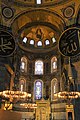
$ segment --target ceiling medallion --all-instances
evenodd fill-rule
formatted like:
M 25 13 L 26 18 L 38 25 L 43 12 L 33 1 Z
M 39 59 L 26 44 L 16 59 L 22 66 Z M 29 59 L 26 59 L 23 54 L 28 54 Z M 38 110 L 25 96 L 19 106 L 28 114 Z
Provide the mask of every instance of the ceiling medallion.
M 68 57 L 73 56 L 74 56 L 78 54 L 79 52 L 80 54 L 80 40 L 79 42 L 80 34 L 80 28 L 76 27 L 71 27 L 73 28 L 69 28 L 67 29 L 61 34 L 59 42 L 59 49 L 62 55 L 66 56 L 70 56 Z
M 64 17 L 69 18 L 73 16 L 74 15 L 74 11 L 75 11 L 73 7 L 71 6 L 69 6 L 65 8 L 63 12 Z
M 13 35 L 9 32 L 8 32 L 3 29 L 4 30 L 0 30 L 0 56 L 6 57 L 10 55 L 14 52 L 15 48 L 15 41 Z
M 8 7 L 4 7 L 2 10 L 2 14 L 5 18 L 9 19 L 13 17 L 14 13 L 12 9 L 13 8 Z

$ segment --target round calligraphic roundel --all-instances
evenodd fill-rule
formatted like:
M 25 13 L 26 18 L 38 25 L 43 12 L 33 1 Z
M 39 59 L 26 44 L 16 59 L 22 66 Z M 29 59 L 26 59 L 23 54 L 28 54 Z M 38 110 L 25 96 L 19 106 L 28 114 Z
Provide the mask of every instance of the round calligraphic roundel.
M 0 56 L 6 57 L 10 55 L 14 52 L 15 48 L 15 42 L 13 37 L 12 34 L 9 33 L 9 32 L 2 30 L 0 30 Z
M 79 52 L 80 54 L 80 28 L 74 27 L 70 28 L 68 28 L 68 29 L 64 31 L 60 37 L 59 44 L 59 49 L 62 55 L 67 56 L 74 56 L 78 54 Z

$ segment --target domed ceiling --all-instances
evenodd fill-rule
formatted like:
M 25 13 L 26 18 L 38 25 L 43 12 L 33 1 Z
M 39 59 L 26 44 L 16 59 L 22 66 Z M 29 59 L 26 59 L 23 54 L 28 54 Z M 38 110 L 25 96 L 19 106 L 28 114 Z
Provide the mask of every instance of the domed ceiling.
M 2 16 L 1 16 L 3 26 L 4 25 L 12 28 L 12 32 L 14 36 L 18 38 L 18 44 L 21 48 L 22 49 L 26 51 L 32 51 L 33 53 L 33 49 L 34 47 L 34 52 L 43 52 L 44 50 L 47 52 L 53 50 L 58 44 L 59 38 L 62 33 L 66 27 L 72 24 L 76 24 L 77 14 L 79 14 L 79 1 L 77 0 L 67 0 L 69 1 L 63 0 L 53 0 L 55 1 L 49 0 L 35 0 L 37 1 L 31 0 L 10 0 L 4 0 L 1 2 Z
M 24 1 L 20 0 L 3 0 L 3 2 L 10 4 L 16 5 L 22 7 L 35 7 L 39 6 L 37 7 L 46 6 L 44 7 L 49 6 L 55 6 L 67 3 L 68 2 L 72 0 L 65 1 L 67 0 L 53 0 L 55 1 L 51 0 L 22 0 Z

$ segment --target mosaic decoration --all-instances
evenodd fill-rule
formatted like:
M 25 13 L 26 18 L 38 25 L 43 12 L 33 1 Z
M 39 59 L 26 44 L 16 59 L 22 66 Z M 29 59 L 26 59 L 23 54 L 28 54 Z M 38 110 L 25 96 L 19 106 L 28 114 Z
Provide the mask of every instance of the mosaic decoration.
M 57 6 L 61 4 L 67 3 L 72 0 L 67 0 L 69 1 L 65 0 L 44 0 L 40 3 L 42 4 L 37 4 L 37 0 L 7 0 L 7 2 L 11 3 L 13 5 L 25 7 L 31 7 L 35 6 L 33 7 L 38 6 L 38 7 L 43 6 L 43 7 L 46 6 L 53 6 L 51 5 L 56 6 Z M 3 0 L 4 3 L 6 3 L 6 0 Z
M 37 100 L 42 98 L 42 82 L 40 81 L 36 81 L 35 84 L 35 99 Z

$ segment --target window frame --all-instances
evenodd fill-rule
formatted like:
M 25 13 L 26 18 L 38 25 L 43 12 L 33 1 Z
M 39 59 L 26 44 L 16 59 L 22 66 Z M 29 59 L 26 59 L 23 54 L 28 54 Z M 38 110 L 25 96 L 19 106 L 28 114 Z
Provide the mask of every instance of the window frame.
M 37 75 L 43 75 L 44 73 L 44 64 L 43 60 L 38 59 L 38 60 L 35 61 L 35 67 L 34 74 Z M 38 73 L 40 74 L 36 73 L 36 62 L 38 62 L 38 61 L 42 63 L 42 68 L 43 66 L 42 71 L 42 73 Z
M 53 56 L 51 60 L 51 73 L 55 72 L 56 71 L 57 71 L 58 64 L 57 63 L 57 57 L 55 56 Z M 53 67 L 54 65 L 53 66 L 54 62 L 56 67 Z
M 34 100 L 41 100 L 43 97 L 43 81 L 40 79 L 38 79 L 34 81 Z M 36 99 L 36 93 L 35 95 L 36 91 L 36 83 L 39 82 L 42 84 L 41 91 L 41 95 L 42 95 L 40 99 Z
M 21 56 L 20 67 L 20 71 L 23 72 L 27 73 L 27 67 L 28 61 L 26 57 L 24 55 L 22 58 Z M 24 68 L 22 68 L 22 63 L 24 63 Z

